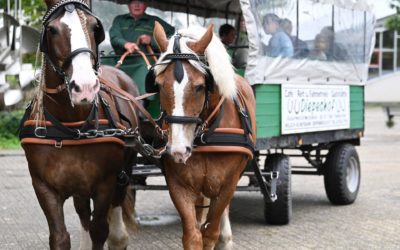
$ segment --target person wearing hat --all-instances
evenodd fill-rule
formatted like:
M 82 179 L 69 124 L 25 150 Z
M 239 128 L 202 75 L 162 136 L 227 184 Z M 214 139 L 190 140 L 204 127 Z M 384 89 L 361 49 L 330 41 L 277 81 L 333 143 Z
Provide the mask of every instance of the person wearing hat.
M 146 45 L 150 44 L 153 50 L 157 51 L 158 49 L 157 45 L 153 37 L 153 32 L 155 21 L 158 21 L 163 27 L 167 35 L 171 37 L 176 29 L 160 18 L 156 16 L 149 15 L 145 13 L 147 6 L 146 1 L 142 0 L 133 0 L 128 3 L 128 8 L 130 13 L 117 16 L 114 19 L 109 33 L 112 47 L 117 55 L 121 55 L 126 51 L 133 52 L 139 48 L 146 53 Z

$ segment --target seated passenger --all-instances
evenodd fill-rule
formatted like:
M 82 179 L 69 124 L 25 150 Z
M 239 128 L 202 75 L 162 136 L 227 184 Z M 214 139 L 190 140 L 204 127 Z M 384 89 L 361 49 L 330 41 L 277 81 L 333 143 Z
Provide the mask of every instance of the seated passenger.
M 110 38 L 112 47 L 117 55 L 123 54 L 126 51 L 134 52 L 136 50 L 140 47 L 142 51 L 146 52 L 145 45 L 150 44 L 153 50 L 157 51 L 158 47 L 153 37 L 153 32 L 155 21 L 158 21 L 163 27 L 167 35 L 170 36 L 174 34 L 174 28 L 160 18 L 156 16 L 149 15 L 145 13 L 147 6 L 144 0 L 133 0 L 129 2 L 128 7 L 130 13 L 117 16 L 115 18 L 110 29 Z
M 315 37 L 314 44 L 314 48 L 311 52 L 310 55 L 310 59 L 317 60 L 327 61 L 327 57 L 326 53 L 328 46 L 328 42 L 327 42 L 325 37 L 320 34 L 319 34 Z
M 272 57 L 276 57 L 280 56 L 285 57 L 292 57 L 294 53 L 293 45 L 291 40 L 287 34 L 283 30 L 280 25 L 281 19 L 277 15 L 270 13 L 265 16 L 262 23 L 266 34 L 272 35 L 269 41 L 268 46 L 264 46 L 264 52 L 266 52 L 266 55 Z
M 293 29 L 292 22 L 288 19 L 286 18 L 281 21 L 281 27 L 289 37 L 291 40 L 293 45 L 294 51 L 294 58 L 304 58 L 308 57 L 309 51 L 307 44 L 296 36 L 292 36 L 291 34 Z
M 232 25 L 228 24 L 223 24 L 219 29 L 219 34 L 221 42 L 222 42 L 227 49 L 235 42 L 236 38 L 236 30 Z
M 336 41 L 334 31 L 332 27 L 330 26 L 326 26 L 328 27 L 325 27 L 320 31 L 320 35 L 326 40 L 327 44 L 327 46 L 325 52 L 327 59 L 327 60 L 334 61 L 341 61 L 346 60 L 350 57 L 349 56 L 347 52 L 346 49 L 344 49 L 342 45 L 341 45 Z
M 224 45 L 232 59 L 232 63 L 234 67 L 238 69 L 241 68 L 245 68 L 247 59 L 247 48 L 235 48 L 235 46 L 248 45 L 247 33 L 244 27 L 244 32 L 240 31 L 239 41 L 236 41 L 237 33 L 236 29 L 232 25 L 228 24 L 223 24 L 219 30 L 219 34 L 221 41 Z
M 244 18 L 243 19 L 243 15 L 240 20 L 239 35 L 237 41 L 237 45 L 243 47 L 241 48 L 236 48 L 234 52 L 232 58 L 232 64 L 238 69 L 242 69 L 246 68 L 248 56 L 248 47 L 249 43 L 247 31 Z

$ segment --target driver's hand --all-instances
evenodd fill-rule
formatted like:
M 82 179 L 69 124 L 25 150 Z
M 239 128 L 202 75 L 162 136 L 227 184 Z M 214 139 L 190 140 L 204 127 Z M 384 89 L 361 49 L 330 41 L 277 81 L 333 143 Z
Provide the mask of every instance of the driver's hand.
M 136 43 L 130 42 L 128 42 L 124 44 L 124 46 L 125 50 L 131 53 L 132 53 L 139 50 L 139 48 Z
M 143 34 L 145 35 L 141 35 L 138 40 L 140 44 L 142 44 L 149 45 L 151 42 L 151 37 L 148 35 L 147 35 Z

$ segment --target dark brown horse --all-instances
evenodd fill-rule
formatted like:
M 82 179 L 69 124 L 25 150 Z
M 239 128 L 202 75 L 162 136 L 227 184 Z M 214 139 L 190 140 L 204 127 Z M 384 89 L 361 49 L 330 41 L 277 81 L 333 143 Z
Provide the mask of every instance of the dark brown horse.
M 100 22 L 90 11 L 85 2 L 80 0 L 46 0 L 48 9 L 43 21 L 43 32 L 40 46 L 44 57 L 40 87 L 37 95 L 28 111 L 20 134 L 28 163 L 34 189 L 39 202 L 47 220 L 50 233 L 50 249 L 71 249 L 70 238 L 64 222 L 63 204 L 67 198 L 73 197 L 74 206 L 81 222 L 81 238 L 80 249 L 103 249 L 106 239 L 110 249 L 126 249 L 129 240 L 127 230 L 134 225 L 133 217 L 133 207 L 127 194 L 127 189 L 129 168 L 137 155 L 132 148 L 126 148 L 122 136 L 128 129 L 137 127 L 137 117 L 134 109 L 123 103 L 121 98 L 111 95 L 109 90 L 118 87 L 135 96 L 139 93 L 133 82 L 119 70 L 108 67 L 98 67 L 98 45 L 104 38 L 104 32 Z M 105 79 L 109 85 L 101 89 L 99 77 Z
M 163 53 L 154 68 L 154 81 L 149 77 L 146 83 L 148 89 L 159 89 L 161 106 L 164 112 L 164 117 L 168 133 L 167 153 L 163 159 L 163 164 L 170 195 L 182 219 L 183 233 L 183 245 L 185 249 L 230 249 L 232 245 L 232 234 L 228 215 L 229 205 L 239 179 L 248 161 L 252 156 L 252 147 L 256 137 L 255 130 L 255 101 L 251 87 L 242 77 L 235 75 L 227 53 L 222 44 L 217 38 L 213 38 L 212 25 L 208 30 L 193 28 L 181 31 L 168 41 L 161 25 L 155 24 L 155 39 Z M 210 198 L 209 209 L 205 221 L 200 222 L 200 217 L 196 214 L 201 208 L 203 198 Z

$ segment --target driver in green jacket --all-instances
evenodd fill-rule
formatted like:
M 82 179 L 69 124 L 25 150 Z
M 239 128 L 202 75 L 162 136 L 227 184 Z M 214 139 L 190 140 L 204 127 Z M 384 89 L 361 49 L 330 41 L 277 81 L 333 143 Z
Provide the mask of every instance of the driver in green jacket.
M 155 21 L 159 22 L 163 26 L 167 36 L 172 36 L 175 30 L 172 26 L 156 16 L 149 15 L 145 13 L 147 6 L 145 1 L 131 0 L 128 5 L 129 11 L 130 13 L 117 16 L 115 18 L 109 33 L 111 44 L 116 54 L 121 56 L 124 52 L 128 51 L 132 53 L 140 49 L 143 53 L 148 53 L 146 45 L 151 45 L 151 47 L 156 54 L 159 50 L 153 36 Z M 145 86 L 144 88 L 145 77 L 148 71 L 147 66 L 144 61 L 140 56 L 134 54 L 132 57 L 127 57 L 121 67 L 121 69 L 131 77 L 136 83 L 141 94 L 145 94 Z M 155 63 L 152 59 L 152 57 L 148 57 L 151 64 Z
M 168 37 L 173 35 L 174 31 L 174 28 L 160 18 L 156 16 L 149 15 L 145 13 L 147 6 L 144 0 L 132 0 L 128 5 L 129 11 L 130 13 L 117 16 L 114 20 L 110 32 L 110 36 L 111 44 L 116 54 L 120 55 L 127 51 L 133 52 L 139 48 L 146 53 L 145 45 L 150 44 L 153 50 L 158 50 L 157 45 L 153 37 L 153 32 L 155 21 L 158 21 L 163 27 Z

